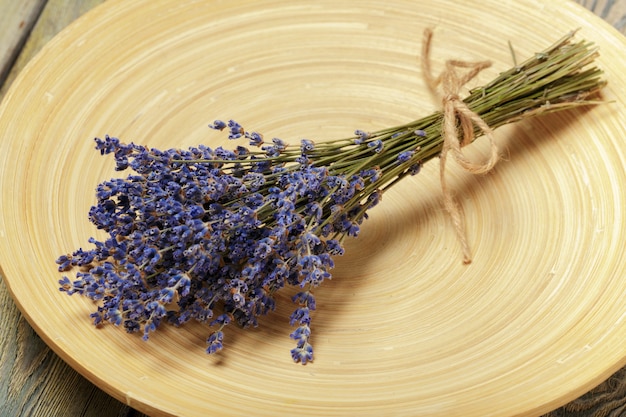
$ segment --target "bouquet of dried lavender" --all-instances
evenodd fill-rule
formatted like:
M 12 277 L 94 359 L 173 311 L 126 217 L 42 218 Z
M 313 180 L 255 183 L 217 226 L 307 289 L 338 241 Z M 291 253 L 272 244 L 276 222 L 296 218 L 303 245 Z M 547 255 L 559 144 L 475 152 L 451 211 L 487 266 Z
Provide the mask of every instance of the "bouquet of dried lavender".
M 481 134 L 491 135 L 491 129 L 535 115 L 595 103 L 588 98 L 604 86 L 600 70 L 590 66 L 598 53 L 588 41 L 574 42 L 572 33 L 550 48 L 506 72 L 461 100 L 457 92 L 487 64 L 450 61 L 441 77 L 432 77 L 428 66 L 429 32 L 424 47 L 424 69 L 431 88 L 442 83 L 444 110 L 413 122 L 374 132 L 357 130 L 352 137 L 319 143 L 303 138 L 296 147 L 276 138 L 266 142 L 261 134 L 246 130 L 235 121 L 215 121 L 210 127 L 228 132 L 229 138 L 248 140 L 250 147 L 238 146 L 231 150 L 201 146 L 188 149 L 157 150 L 131 143 L 125 145 L 115 138 L 96 139 L 96 148 L 103 154 L 114 154 L 117 170 L 132 169 L 128 177 L 104 182 L 97 187 L 97 203 L 88 214 L 94 225 L 108 233 L 107 240 L 90 239 L 93 248 L 58 257 L 60 272 L 79 267 L 74 280 L 62 277 L 60 290 L 70 294 L 79 293 L 97 302 L 97 310 L 91 314 L 96 326 L 108 322 L 122 326 L 129 332 L 142 332 L 145 340 L 163 321 L 179 326 L 193 319 L 213 326 L 208 339 L 208 354 L 222 350 L 224 327 L 233 321 L 242 327 L 257 326 L 257 318 L 274 309 L 276 292 L 286 286 L 298 287 L 291 322 L 296 347 L 290 352 L 294 361 L 305 364 L 313 358 L 311 339 L 311 313 L 315 308 L 314 289 L 331 276 L 334 255 L 342 255 L 344 238 L 358 236 L 360 226 L 386 190 L 406 176 L 417 174 L 425 161 L 440 156 L 446 207 L 460 230 L 463 222 L 452 199 L 446 196 L 444 171 L 447 152 L 471 172 L 486 172 L 497 159 L 497 149 L 492 147 L 492 160 L 481 166 L 465 160 L 459 149 Z

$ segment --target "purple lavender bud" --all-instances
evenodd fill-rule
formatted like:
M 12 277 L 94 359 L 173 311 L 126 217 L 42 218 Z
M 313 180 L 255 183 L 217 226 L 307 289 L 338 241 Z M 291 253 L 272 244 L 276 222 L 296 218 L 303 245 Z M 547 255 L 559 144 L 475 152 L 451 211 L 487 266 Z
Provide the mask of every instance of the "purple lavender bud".
M 220 131 L 227 127 L 227 124 L 221 120 L 215 120 L 213 123 L 208 125 L 209 128 L 217 130 L 221 130 Z

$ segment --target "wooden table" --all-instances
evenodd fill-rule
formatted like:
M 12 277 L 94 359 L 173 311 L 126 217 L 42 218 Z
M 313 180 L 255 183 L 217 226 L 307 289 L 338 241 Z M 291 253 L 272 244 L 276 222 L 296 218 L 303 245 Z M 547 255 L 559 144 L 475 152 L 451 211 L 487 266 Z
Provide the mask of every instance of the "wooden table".
M 111 397 L 96 387 L 68 366 L 46 346 L 21 315 L 10 296 L 0 274 L 0 416 L 92 416 L 96 417 L 117 416 L 144 416 L 142 414 Z M 105 1 L 103 0 L 0 0 L 0 101 L 15 77 L 28 61 L 59 31 L 82 14 Z M 565 416 L 626 416 L 626 367 L 598 387 L 575 401 L 546 415 L 550 417 Z M 593 11 L 612 24 L 626 35 L 626 0 L 577 0 L 577 2 Z

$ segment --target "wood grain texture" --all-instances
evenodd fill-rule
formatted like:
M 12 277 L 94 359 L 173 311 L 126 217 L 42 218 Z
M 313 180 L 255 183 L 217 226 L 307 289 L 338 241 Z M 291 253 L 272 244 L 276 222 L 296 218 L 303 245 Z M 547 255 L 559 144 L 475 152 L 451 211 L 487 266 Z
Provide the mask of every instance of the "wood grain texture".
M 45 3 L 45 0 L 23 0 L 19 1 L 9 0 L 0 0 L 0 86 L 2 85 L 8 72 L 19 53 L 32 27 Z
M 37 5 L 42 9 L 40 10 L 32 6 L 29 15 L 32 21 L 30 26 L 26 26 L 25 35 L 29 34 L 28 38 L 24 37 L 20 52 L 11 66 L 6 68 L 5 76 L 0 83 L 0 101 L 16 76 L 33 56 L 51 39 L 60 31 L 87 11 L 104 2 L 104 0 L 54 0 L 46 1 L 40 0 Z M 17 1 L 1 0 L 12 5 L 35 3 L 31 0 L 23 3 Z M 1 20 L 6 15 L 0 15 Z M 32 26 L 32 33 L 29 32 Z
M 626 1 L 622 0 L 576 0 L 577 3 L 590 10 L 613 26 L 623 34 L 626 34 Z
M 51 352 L 25 321 L 9 297 L 3 282 L 0 282 L 0 372 L 0 405 L 3 411 L 2 415 L 65 416 L 120 416 L 141 415 L 98 389 L 74 371 Z M 579 417 L 622 416 L 626 400 L 624 374 L 623 369 L 592 391 L 575 401 L 551 413 L 550 417 Z M 11 80 L 29 59 L 51 36 L 85 10 L 100 2 L 78 1 L 49 1 L 47 15 L 40 20 L 41 28 L 49 27 L 47 31 L 40 29 L 43 33 L 35 32 L 12 74 Z M 578 1 L 606 18 L 623 32 L 623 14 L 620 10 L 621 1 Z
M 2 326 L 0 330 L 0 401 L 2 416 L 37 416 L 41 417 L 58 416 L 120 417 L 133 415 L 132 410 L 106 394 L 85 379 L 72 369 L 48 348 L 45 344 L 34 332 L 12 302 L 4 283 L 0 279 L 0 302 L 4 307 L 2 311 Z

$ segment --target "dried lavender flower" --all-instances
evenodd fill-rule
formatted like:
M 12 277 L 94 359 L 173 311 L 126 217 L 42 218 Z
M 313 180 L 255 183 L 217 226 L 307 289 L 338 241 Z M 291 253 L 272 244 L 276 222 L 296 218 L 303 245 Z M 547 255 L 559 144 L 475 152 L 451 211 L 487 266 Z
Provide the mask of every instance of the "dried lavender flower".
M 231 140 L 246 140 L 252 148 L 214 149 L 202 145 L 186 149 L 155 150 L 133 143 L 125 144 L 115 137 L 95 138 L 97 151 L 114 156 L 117 170 L 133 170 L 126 178 L 106 180 L 96 188 L 96 204 L 89 210 L 89 221 L 109 235 L 105 240 L 88 239 L 92 246 L 57 258 L 59 272 L 79 268 L 74 281 L 65 276 L 59 282 L 61 292 L 81 294 L 97 302 L 97 310 L 90 315 L 96 325 L 108 322 L 132 332 L 142 332 L 145 339 L 165 321 L 178 326 L 194 319 L 214 327 L 207 340 L 207 352 L 213 354 L 223 348 L 224 328 L 232 322 L 244 328 L 257 326 L 257 318 L 275 309 L 275 294 L 286 285 L 299 288 L 293 299 L 295 307 L 290 319 L 295 347 L 290 351 L 294 362 L 312 362 L 311 322 L 316 303 L 313 290 L 331 277 L 334 257 L 344 254 L 343 243 L 347 236 L 357 237 L 370 209 L 379 203 L 384 192 L 406 176 L 417 174 L 425 162 L 441 154 L 443 113 L 437 112 L 420 120 L 375 132 L 356 130 L 352 137 L 319 143 L 305 138 L 292 147 L 278 137 L 266 142 L 260 133 L 245 130 L 237 121 L 215 121 L 209 127 L 226 132 Z M 600 70 L 589 66 L 598 53 L 587 41 L 572 43 L 572 33 L 552 47 L 499 76 L 486 86 L 472 90 L 462 102 L 492 128 L 539 114 L 597 103 L 587 98 L 604 87 Z

